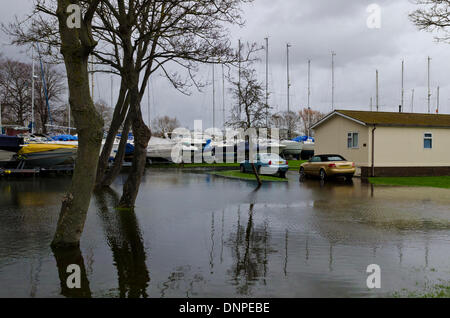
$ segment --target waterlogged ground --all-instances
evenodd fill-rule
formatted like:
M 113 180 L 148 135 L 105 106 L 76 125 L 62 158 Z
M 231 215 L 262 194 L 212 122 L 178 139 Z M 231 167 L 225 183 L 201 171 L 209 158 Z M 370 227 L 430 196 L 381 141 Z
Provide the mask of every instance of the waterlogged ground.
M 63 178 L 49 178 L 16 180 L 0 180 L 0 297 L 60 297 L 64 296 L 105 297 L 363 297 L 389 296 L 404 289 L 409 292 L 425 290 L 427 286 L 450 282 L 450 190 L 429 188 L 374 187 L 355 180 L 353 184 L 334 182 L 321 185 L 316 179 L 299 184 L 296 173 L 290 172 L 288 183 L 268 183 L 256 192 L 252 182 L 232 180 L 206 174 L 149 170 L 143 182 L 135 213 L 113 210 L 118 195 L 112 191 L 96 195 L 92 201 L 80 251 L 54 254 L 49 247 L 59 211 L 59 202 L 70 180 Z M 82 289 L 75 291 L 65 288 L 65 268 L 74 262 L 82 265 Z M 368 264 L 378 264 L 381 268 L 381 290 L 369 290 L 366 285 Z M 121 179 L 114 187 L 120 191 Z

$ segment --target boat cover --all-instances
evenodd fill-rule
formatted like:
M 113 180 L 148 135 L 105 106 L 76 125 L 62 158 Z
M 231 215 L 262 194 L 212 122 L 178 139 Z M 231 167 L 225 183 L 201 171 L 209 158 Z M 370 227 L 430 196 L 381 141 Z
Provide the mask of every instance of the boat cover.
M 51 151 L 61 149 L 73 148 L 77 148 L 77 146 L 73 145 L 69 145 L 49 144 L 27 144 L 19 150 L 18 155 L 28 154 L 42 152 Z
M 57 135 L 52 137 L 52 140 L 57 141 L 78 141 L 78 137 L 77 136 L 69 135 Z
M 298 142 L 304 142 L 310 140 L 314 142 L 314 138 L 306 136 L 299 136 L 291 140 Z

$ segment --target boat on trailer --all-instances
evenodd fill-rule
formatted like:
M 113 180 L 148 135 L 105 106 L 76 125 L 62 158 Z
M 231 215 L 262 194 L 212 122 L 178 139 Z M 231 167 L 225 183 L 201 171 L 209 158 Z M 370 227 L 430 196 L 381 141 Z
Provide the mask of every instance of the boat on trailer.
M 37 143 L 33 144 L 26 144 L 18 151 L 15 157 L 16 161 L 22 162 L 21 168 L 47 168 L 59 165 L 70 165 L 75 163 L 77 152 L 77 146 L 73 145 L 50 144 L 46 143 L 42 144 Z

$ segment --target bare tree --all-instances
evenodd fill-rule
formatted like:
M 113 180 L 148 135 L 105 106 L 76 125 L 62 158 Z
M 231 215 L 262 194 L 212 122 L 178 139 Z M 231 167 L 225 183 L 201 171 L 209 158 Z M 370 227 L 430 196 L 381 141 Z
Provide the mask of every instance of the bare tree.
M 95 172 L 97 168 L 99 151 L 101 145 L 103 121 L 96 110 L 90 94 L 88 72 L 88 58 L 97 44 L 92 35 L 92 20 L 100 0 L 83 1 L 79 0 L 57 0 L 57 7 L 53 4 L 46 8 L 37 7 L 43 13 L 58 17 L 58 28 L 60 40 L 60 49 L 63 56 L 66 68 L 69 91 L 69 99 L 79 139 L 79 143 L 76 163 L 71 185 L 63 200 L 60 214 L 54 238 L 52 244 L 53 248 L 68 247 L 78 247 L 83 230 L 90 201 L 95 181 Z M 79 5 L 86 4 L 86 10 L 81 13 L 79 28 L 69 26 L 67 22 L 69 17 L 68 8 L 71 4 Z
M 227 124 L 235 128 L 241 128 L 245 130 L 252 128 L 265 127 L 266 119 L 268 115 L 269 107 L 264 101 L 265 92 L 261 83 L 257 79 L 255 70 L 251 68 L 244 68 L 240 73 L 240 80 L 236 81 L 232 81 L 232 86 L 231 90 L 234 102 L 231 119 Z M 253 158 L 248 158 L 251 163 L 253 171 L 259 186 L 263 185 L 261 179 L 253 161 Z
M 299 117 L 300 121 L 301 131 L 303 134 L 308 135 L 312 132 L 311 131 L 310 127 L 314 124 L 326 116 L 322 113 L 321 112 L 306 108 L 303 108 L 303 109 L 299 111 Z
M 48 64 L 45 67 L 43 66 L 45 82 L 46 86 L 44 88 L 44 83 L 42 79 L 42 72 L 38 72 L 39 75 L 35 82 L 35 115 L 36 127 L 40 127 L 40 131 L 45 135 L 47 132 L 47 126 L 53 118 L 56 108 L 60 109 L 60 105 L 63 100 L 63 96 L 66 90 L 66 78 L 64 73 L 54 65 Z M 47 106 L 47 97 L 48 99 L 49 106 Z
M 438 41 L 443 41 L 448 42 L 450 39 L 450 0 L 415 0 L 414 2 L 421 7 L 413 12 L 409 16 L 411 21 L 421 30 L 432 32 L 437 31 L 439 35 L 435 37 Z
M 108 129 L 111 124 L 113 114 L 113 110 L 106 102 L 102 100 L 99 100 L 94 104 L 97 111 L 103 119 L 104 123 L 104 128 L 107 132 L 108 130 Z
M 120 207 L 125 208 L 133 208 L 146 160 L 146 149 L 151 135 L 150 131 L 143 121 L 140 105 L 149 78 L 158 71 L 170 81 L 174 88 L 185 94 L 189 94 L 191 87 L 201 88 L 202 84 L 195 76 L 199 63 L 231 63 L 238 60 L 230 46 L 229 35 L 225 24 L 241 24 L 239 5 L 248 0 L 230 0 L 164 1 L 148 0 L 132 1 L 132 5 L 126 6 L 123 0 L 103 1 L 98 11 L 98 16 L 102 23 L 93 27 L 99 38 L 107 43 L 111 48 L 110 52 L 99 51 L 94 53 L 99 62 L 116 69 L 122 78 L 127 98 L 123 99 L 129 102 L 129 114 L 135 141 L 135 150 L 132 167 L 127 180 L 124 184 Z M 106 162 L 104 152 L 100 159 L 97 181 L 101 180 Z M 123 111 L 116 121 L 121 123 L 125 117 Z M 111 142 L 110 135 L 114 132 L 110 130 L 107 142 Z M 184 75 L 179 72 L 184 71 Z
M 271 124 L 276 127 L 278 128 L 285 138 L 290 139 L 292 138 L 293 134 L 293 133 L 297 131 L 299 126 L 299 118 L 298 114 L 292 111 L 286 111 L 284 112 L 280 112 L 272 115 L 271 118 Z
M 77 163 L 71 188 L 63 203 L 62 211 L 53 245 L 78 244 L 83 228 L 92 190 L 91 184 L 93 173 L 97 168 L 97 184 L 102 184 L 116 129 L 129 123 L 135 138 L 135 154 L 128 178 L 124 184 L 119 206 L 123 208 L 133 208 L 137 196 L 146 161 L 146 149 L 151 133 L 143 121 L 140 105 L 149 78 L 158 72 L 167 78 L 177 90 L 189 95 L 190 88 L 201 88 L 202 84 L 195 76 L 200 63 L 223 63 L 232 64 L 245 58 L 239 57 L 231 47 L 227 24 L 243 24 L 240 14 L 240 5 L 252 0 L 199 0 L 195 1 L 177 0 L 170 1 L 152 0 L 58 0 L 57 5 L 52 0 L 35 0 L 35 11 L 31 14 L 25 27 L 19 21 L 10 28 L 16 44 L 25 44 L 35 41 L 45 44 L 44 52 L 58 58 L 60 48 L 66 67 L 69 85 L 70 102 L 76 128 L 80 138 Z M 90 53 L 94 55 L 96 63 L 104 66 L 104 72 L 113 72 L 121 77 L 121 87 L 107 139 L 100 159 L 98 159 L 102 122 L 89 95 L 87 64 Z M 82 7 L 81 28 L 70 29 L 66 24 L 68 18 L 67 7 L 70 3 Z M 94 157 L 97 162 L 93 164 Z
M 158 117 L 152 121 L 152 125 L 153 135 L 160 137 L 164 137 L 166 133 L 167 134 L 180 127 L 180 124 L 177 118 L 175 117 L 172 118 L 168 116 L 164 116 L 162 117 Z
M 31 65 L 20 62 L 7 59 L 0 61 L 0 88 L 2 96 L 2 119 L 7 123 L 25 126 L 27 122 L 31 120 L 31 93 L 32 89 L 31 82 Z
M 240 73 L 240 81 L 232 80 L 231 82 L 232 86 L 231 91 L 234 103 L 231 118 L 226 125 L 236 128 L 241 128 L 246 129 L 251 128 L 266 127 L 266 120 L 270 108 L 265 103 L 265 92 L 262 83 L 258 81 L 255 69 L 243 69 Z

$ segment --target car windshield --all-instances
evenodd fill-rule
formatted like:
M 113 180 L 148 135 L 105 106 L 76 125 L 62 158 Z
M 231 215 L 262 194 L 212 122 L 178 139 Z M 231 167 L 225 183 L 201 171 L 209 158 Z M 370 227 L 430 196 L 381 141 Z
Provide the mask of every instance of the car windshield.
M 343 157 L 336 155 L 332 156 L 327 156 L 321 159 L 324 161 L 346 161 Z

